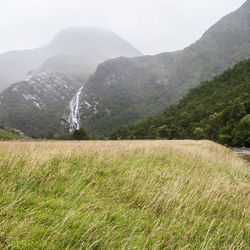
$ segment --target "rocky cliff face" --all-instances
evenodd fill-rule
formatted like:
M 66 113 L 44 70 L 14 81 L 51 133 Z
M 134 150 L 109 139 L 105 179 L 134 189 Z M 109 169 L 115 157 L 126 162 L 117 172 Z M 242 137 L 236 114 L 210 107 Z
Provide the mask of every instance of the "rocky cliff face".
M 65 130 L 62 124 L 62 118 L 65 111 L 68 107 L 68 105 L 72 97 L 75 93 L 76 89 L 72 84 L 72 79 L 70 79 L 61 74 L 48 71 L 41 71 L 39 70 L 28 73 L 22 81 L 12 85 L 1 93 L 0 98 L 0 119 L 5 125 L 22 130 L 26 134 L 30 136 L 34 135 L 39 136 L 47 136 L 51 133 L 55 133 L 56 132 L 61 133 Z

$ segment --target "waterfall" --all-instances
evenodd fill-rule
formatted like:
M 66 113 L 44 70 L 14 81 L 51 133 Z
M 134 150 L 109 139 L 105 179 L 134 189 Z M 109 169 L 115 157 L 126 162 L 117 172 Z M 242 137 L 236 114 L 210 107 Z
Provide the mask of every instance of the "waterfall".
M 73 132 L 75 130 L 79 130 L 80 126 L 80 120 L 79 103 L 79 97 L 82 91 L 83 87 L 81 87 L 78 91 L 73 97 L 70 102 L 70 114 L 68 120 L 68 121 L 70 124 L 69 132 Z

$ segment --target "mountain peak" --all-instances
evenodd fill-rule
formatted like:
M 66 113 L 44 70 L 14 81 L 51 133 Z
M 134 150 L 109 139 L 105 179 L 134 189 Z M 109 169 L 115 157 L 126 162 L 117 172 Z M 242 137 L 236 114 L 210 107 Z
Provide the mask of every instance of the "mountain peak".
M 95 27 L 72 27 L 61 31 L 54 38 L 48 47 L 53 50 L 55 50 L 59 53 L 68 54 L 73 54 L 82 55 L 85 57 L 98 53 L 100 57 L 103 57 L 104 59 L 122 56 L 135 57 L 143 54 L 126 41 L 113 32 L 109 30 Z
M 26 73 L 42 66 L 47 70 L 66 73 L 76 76 L 82 76 L 84 74 L 86 79 L 88 75 L 93 73 L 97 65 L 105 60 L 121 56 L 132 57 L 140 56 L 143 54 L 126 41 L 111 31 L 99 28 L 91 27 L 71 27 L 58 33 L 48 45 L 40 48 L 30 50 L 16 51 L 8 52 L 4 54 L 0 54 L 0 90 L 1 90 L 7 87 L 12 83 L 19 81 L 24 77 Z

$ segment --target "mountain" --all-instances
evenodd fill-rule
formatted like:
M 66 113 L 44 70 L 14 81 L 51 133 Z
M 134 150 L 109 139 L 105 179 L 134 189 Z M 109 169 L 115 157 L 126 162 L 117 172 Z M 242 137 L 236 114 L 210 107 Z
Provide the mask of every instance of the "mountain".
M 90 61 L 90 56 L 104 58 L 107 53 L 114 56 L 111 51 L 118 51 L 116 42 L 110 43 L 110 39 L 97 39 L 96 43 L 92 42 L 92 35 L 88 36 L 89 44 L 99 48 L 98 51 L 86 50 L 87 46 L 80 46 L 86 39 L 84 35 L 80 36 L 78 29 L 70 29 L 56 36 L 48 47 L 57 54 L 63 50 L 65 54 L 56 55 L 43 62 L 43 66 L 38 71 L 33 71 L 25 81 L 14 84 L 0 94 L 0 120 L 7 125 L 21 130 L 30 136 L 49 136 L 53 134 L 61 134 L 67 131 L 82 127 L 90 134 L 107 136 L 114 130 L 124 125 L 134 123 L 161 112 L 170 105 L 175 103 L 187 93 L 189 89 L 198 85 L 202 81 L 208 80 L 244 59 L 250 57 L 250 0 L 239 9 L 223 18 L 207 31 L 200 40 L 183 50 L 171 53 L 164 53 L 153 56 L 141 56 L 133 58 L 123 57 L 114 58 L 98 65 L 94 74 L 85 82 L 86 76 L 85 71 L 87 63 L 83 59 L 84 55 Z M 122 51 L 128 53 L 128 45 L 125 41 Z M 102 38 L 104 31 L 100 30 Z M 135 49 L 134 54 L 140 53 Z M 102 46 L 106 43 L 106 50 Z M 77 51 L 78 55 L 72 55 Z M 77 34 L 76 38 L 72 33 Z
M 248 0 L 239 9 L 223 18 L 214 25 L 204 34 L 200 40 L 183 50 L 170 53 L 164 53 L 153 56 L 146 56 L 134 58 L 128 58 L 122 57 L 107 61 L 99 65 L 95 73 L 84 86 L 80 100 L 80 105 L 81 125 L 90 133 L 107 134 L 114 129 L 126 124 L 135 122 L 160 112 L 170 105 L 175 103 L 188 92 L 189 89 L 197 86 L 202 81 L 211 79 L 216 75 L 233 66 L 238 62 L 242 60 L 250 57 L 250 1 Z
M 177 105 L 173 105 L 168 108 L 161 114 L 150 118 L 135 125 L 127 126 L 121 128 L 114 132 L 111 137 L 113 139 L 121 138 L 122 139 L 154 139 L 158 138 L 165 139 L 210 139 L 225 144 L 241 146 L 250 146 L 250 59 L 237 64 L 233 69 L 226 70 L 222 75 L 216 77 L 211 81 L 207 81 L 202 83 L 197 87 L 191 90 Z
M 111 58 L 122 56 L 133 57 L 142 55 L 142 53 L 140 52 L 116 34 L 108 30 L 89 27 L 83 28 L 71 28 L 64 30 L 57 34 L 49 44 L 40 48 L 29 50 L 11 51 L 6 53 L 0 54 L 0 91 L 7 87 L 11 84 L 20 80 L 30 71 L 41 67 L 45 70 L 61 72 L 70 76 L 74 76 L 78 79 L 86 79 L 89 74 L 93 73 L 99 63 Z
M 37 70 L 29 73 L 23 81 L 12 85 L 1 93 L 0 98 L 0 113 L 1 121 L 7 126 L 21 129 L 26 135 L 31 136 L 41 137 L 56 133 L 60 134 L 65 132 L 62 125 L 64 112 L 68 109 L 68 104 L 75 93 L 76 89 L 72 83 L 72 79 L 68 78 L 61 74 L 48 71 L 43 71 Z

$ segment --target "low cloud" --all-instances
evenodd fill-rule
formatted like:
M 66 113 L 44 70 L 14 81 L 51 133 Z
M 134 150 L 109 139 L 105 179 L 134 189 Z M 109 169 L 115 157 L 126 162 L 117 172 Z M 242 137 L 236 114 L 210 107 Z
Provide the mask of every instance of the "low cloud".
M 0 7 L 0 53 L 4 52 L 8 50 L 34 48 L 45 44 L 51 40 L 54 34 L 65 28 L 75 26 L 95 26 L 109 29 L 115 32 L 127 40 L 133 45 L 146 54 L 152 54 L 181 49 L 198 39 L 207 29 L 222 17 L 240 7 L 246 0 L 188 0 L 190 1 L 179 0 L 83 0 L 1 0 Z

